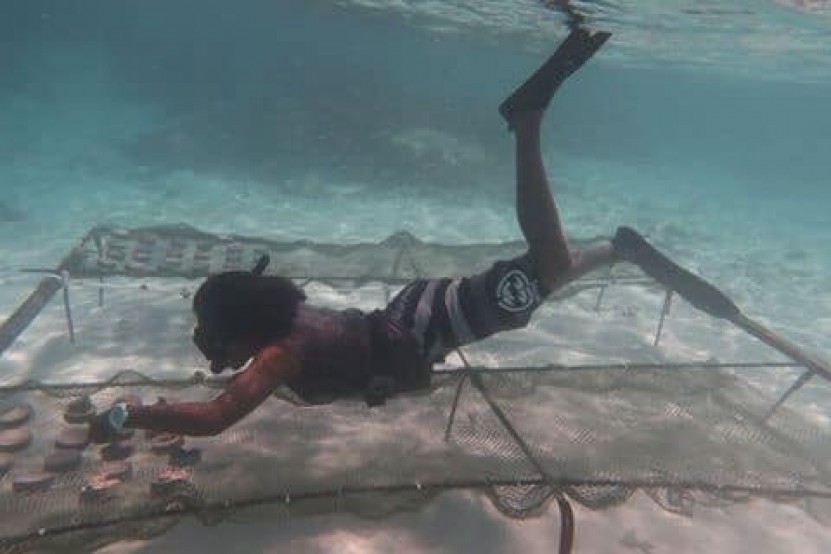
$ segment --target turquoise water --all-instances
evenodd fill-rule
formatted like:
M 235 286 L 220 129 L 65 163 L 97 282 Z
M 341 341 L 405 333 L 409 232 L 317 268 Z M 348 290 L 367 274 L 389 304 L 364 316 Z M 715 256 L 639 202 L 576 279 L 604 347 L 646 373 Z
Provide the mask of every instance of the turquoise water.
M 460 242 L 518 238 L 512 206 L 512 144 L 494 107 L 564 36 L 563 17 L 535 2 L 366 2 L 245 2 L 233 9 L 223 2 L 146 2 L 115 6 L 110 3 L 5 2 L 0 22 L 6 42 L 0 86 L 0 213 L 2 264 L 7 273 L 25 265 L 50 266 L 91 226 L 104 222 L 132 225 L 184 222 L 212 231 L 322 240 L 375 239 L 402 227 L 424 238 Z M 578 237 L 609 233 L 621 222 L 636 225 L 692 267 L 717 280 L 765 316 L 804 331 L 814 346 L 828 351 L 831 272 L 828 249 L 830 189 L 827 185 L 831 94 L 831 16 L 824 2 L 645 2 L 578 2 L 594 23 L 616 33 L 600 55 L 559 94 L 546 125 L 546 149 L 551 176 L 569 231 Z
M 5 0 L 0 8 L 0 292 L 0 317 L 6 317 L 37 282 L 23 267 L 53 267 L 84 232 L 101 223 L 131 226 L 183 222 L 211 232 L 336 242 L 381 239 L 402 228 L 424 239 L 456 243 L 519 239 L 514 213 L 512 141 L 495 107 L 565 37 L 564 17 L 535 0 L 358 0 L 200 1 L 82 2 Z M 557 95 L 545 124 L 545 151 L 549 172 L 568 232 L 578 238 L 612 234 L 618 224 L 633 224 L 680 262 L 724 288 L 746 311 L 823 358 L 831 360 L 831 185 L 831 110 L 831 3 L 818 1 L 608 1 L 572 3 L 597 26 L 615 33 L 601 53 Z M 0 359 L 5 383 L 51 363 L 48 352 L 28 363 Z M 691 338 L 686 352 L 706 352 L 705 339 Z

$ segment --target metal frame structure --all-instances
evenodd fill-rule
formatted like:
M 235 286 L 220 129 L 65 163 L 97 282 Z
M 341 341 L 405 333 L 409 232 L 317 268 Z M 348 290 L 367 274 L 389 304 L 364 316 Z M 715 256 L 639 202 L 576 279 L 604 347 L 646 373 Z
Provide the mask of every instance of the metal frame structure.
M 630 277 L 618 278 L 610 272 L 599 278 L 585 278 L 575 283 L 572 292 L 589 289 L 598 289 L 594 308 L 600 311 L 607 288 L 614 285 L 661 285 L 666 291 L 659 314 L 653 343 L 659 345 L 675 293 L 712 316 L 726 319 L 777 350 L 794 362 L 765 362 L 645 364 L 553 365 L 534 367 L 495 368 L 471 366 L 462 350 L 457 350 L 465 369 L 452 371 L 457 375 L 461 374 L 453 399 L 444 434 L 445 441 L 449 440 L 464 386 L 469 381 L 482 397 L 509 436 L 541 477 L 535 479 L 483 482 L 479 480 L 405 484 L 382 487 L 348 487 L 299 495 L 286 493 L 219 505 L 191 501 L 162 513 L 129 516 L 126 520 L 139 522 L 143 519 L 173 517 L 192 513 L 207 523 L 221 518 L 228 510 L 275 503 L 289 504 L 303 500 L 330 499 L 334 501 L 368 492 L 413 492 L 426 495 L 430 490 L 473 489 L 493 490 L 505 486 L 534 487 L 541 491 L 541 503 L 554 498 L 560 507 L 562 526 L 559 551 L 568 553 L 573 542 L 574 516 L 566 495 L 576 496 L 573 487 L 586 486 L 654 489 L 670 486 L 702 491 L 744 493 L 781 498 L 796 495 L 795 491 L 743 487 L 717 486 L 702 482 L 668 483 L 653 481 L 635 483 L 610 480 L 570 480 L 550 475 L 515 428 L 509 417 L 492 398 L 483 382 L 483 375 L 497 373 L 570 371 L 600 369 L 646 369 L 802 367 L 807 369 L 768 410 L 763 423 L 793 394 L 817 374 L 829 379 L 831 370 L 824 362 L 803 352 L 800 348 L 744 315 L 718 290 L 691 274 L 684 273 L 681 279 L 652 274 L 649 278 Z M 106 275 L 137 276 L 129 272 L 73 273 L 81 258 L 89 255 L 89 244 L 95 244 L 98 260 L 105 259 L 100 239 L 101 229 L 90 232 L 54 270 L 26 269 L 25 272 L 46 274 L 33 292 L 0 327 L 0 354 L 5 351 L 37 316 L 59 290 L 63 292 L 63 302 L 70 342 L 75 340 L 75 325 L 71 308 L 70 281 L 76 278 L 97 278 L 102 285 L 99 289 L 99 303 L 103 303 L 103 280 Z M 109 381 L 94 383 L 47 384 L 30 381 L 0 388 L 0 392 L 9 394 L 29 390 L 39 390 L 51 395 L 76 394 L 80 390 L 98 390 L 110 387 L 145 385 L 179 387 L 198 385 L 221 387 L 226 380 L 219 378 L 208 378 L 198 371 L 189 379 L 157 380 L 136 373 L 119 375 Z M 0 540 L 0 550 L 15 548 L 46 538 L 125 523 L 124 517 L 114 520 L 48 529 Z M 405 284 L 409 279 L 400 274 L 405 263 L 420 274 L 418 265 L 411 255 L 408 240 L 403 240 L 397 249 L 388 275 L 365 275 L 362 279 L 379 281 L 387 285 Z M 314 277 L 288 274 L 303 286 L 315 281 L 330 283 L 334 281 L 355 282 L 355 276 Z M 810 496 L 831 498 L 831 492 L 807 491 Z M 718 306 L 729 306 L 728 314 Z M 204 277 L 207 273 L 190 276 Z
M 725 319 L 773 348 L 806 370 L 780 397 L 771 407 L 767 419 L 791 396 L 803 387 L 817 374 L 831 381 L 831 367 L 825 362 L 807 353 L 796 345 L 741 313 L 725 295 L 710 284 L 691 274 L 687 274 L 694 282 L 673 283 L 671 279 L 627 277 L 617 279 L 610 270 L 605 276 L 598 278 L 584 278 L 575 283 L 575 291 L 598 288 L 595 309 L 600 312 L 606 288 L 615 285 L 662 285 L 665 291 L 664 300 L 658 317 L 653 344 L 658 345 L 670 311 L 674 294 L 678 294 L 694 306 L 714 317 Z M 190 237 L 207 237 L 211 236 L 194 229 L 182 226 L 135 229 L 128 231 L 102 227 L 91 230 L 54 269 L 21 269 L 25 273 L 46 274 L 31 294 L 0 327 L 0 356 L 36 317 L 58 291 L 62 291 L 69 339 L 74 344 L 75 328 L 70 297 L 70 280 L 77 278 L 97 278 L 102 283 L 105 276 L 119 274 L 111 272 L 90 273 L 79 275 L 73 274 L 72 268 L 78 266 L 80 260 L 89 255 L 89 246 L 94 245 L 100 268 L 105 255 L 101 236 L 109 232 L 121 235 L 168 232 L 181 232 Z M 404 232 L 392 236 L 398 245 L 389 273 L 363 276 L 364 280 L 376 280 L 388 285 L 402 285 L 410 280 L 401 275 L 402 266 L 407 263 L 418 273 L 422 273 L 410 251 L 413 238 Z M 312 282 L 355 281 L 355 276 L 317 276 L 282 274 L 304 286 Z M 205 265 L 203 273 L 190 273 L 191 278 L 206 277 L 210 268 Z M 224 237 L 225 241 L 232 243 L 238 240 L 251 240 L 244 237 Z M 140 269 L 137 275 L 126 270 L 123 275 L 140 276 L 149 272 Z M 725 303 L 734 310 L 726 314 L 719 306 Z M 103 286 L 99 290 L 99 304 L 103 304 Z M 776 366 L 781 364 L 760 362 L 756 365 Z M 343 245 L 320 244 L 326 249 Z M 385 289 L 386 300 L 389 300 L 389 289 Z

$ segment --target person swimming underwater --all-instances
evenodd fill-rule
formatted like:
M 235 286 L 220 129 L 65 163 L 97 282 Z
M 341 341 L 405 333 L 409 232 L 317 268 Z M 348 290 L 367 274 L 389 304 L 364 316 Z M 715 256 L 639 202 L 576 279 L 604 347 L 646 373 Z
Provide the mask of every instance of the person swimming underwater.
M 611 35 L 576 26 L 549 59 L 498 108 L 515 137 L 516 213 L 528 250 L 521 257 L 497 262 L 484 272 L 467 278 L 418 279 L 404 287 L 384 309 L 365 313 L 356 309 L 337 311 L 308 305 L 305 294 L 289 278 L 262 274 L 269 260 L 263 258 L 251 272 L 225 272 L 208 277 L 194 296 L 193 307 L 197 322 L 192 339 L 217 375 L 226 369 L 239 370 L 220 395 L 210 401 L 140 405 L 118 404 L 90 422 L 89 433 L 92 442 L 110 442 L 124 427 L 195 436 L 217 435 L 251 412 L 283 384 L 309 403 L 322 403 L 348 396 L 362 395 L 369 405 L 381 404 L 390 395 L 429 389 L 432 365 L 456 348 L 506 330 L 523 328 L 548 294 L 589 271 L 617 260 L 621 254 L 614 239 L 601 241 L 584 250 L 569 247 L 550 189 L 541 153 L 540 129 L 546 108 L 557 89 L 601 48 Z

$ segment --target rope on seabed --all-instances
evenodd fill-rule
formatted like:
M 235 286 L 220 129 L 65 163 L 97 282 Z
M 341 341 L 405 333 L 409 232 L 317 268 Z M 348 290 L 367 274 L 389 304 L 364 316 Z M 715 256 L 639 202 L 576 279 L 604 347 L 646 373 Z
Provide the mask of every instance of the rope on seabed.
M 698 481 L 677 482 L 654 480 L 638 480 L 626 481 L 606 479 L 591 480 L 581 479 L 553 478 L 548 480 L 540 478 L 524 478 L 520 479 L 489 479 L 451 480 L 433 483 L 413 483 L 390 485 L 340 487 L 335 489 L 306 492 L 292 492 L 288 491 L 240 500 L 221 500 L 205 501 L 203 497 L 190 502 L 175 503 L 160 507 L 155 511 L 150 511 L 102 520 L 40 529 L 14 536 L 0 538 L 0 548 L 8 549 L 32 541 L 38 541 L 78 532 L 114 527 L 120 524 L 147 522 L 192 515 L 201 520 L 207 515 L 207 524 L 217 524 L 222 520 L 221 515 L 236 510 L 304 501 L 332 499 L 334 501 L 350 495 L 359 495 L 376 493 L 387 494 L 418 492 L 428 495 L 431 491 L 470 490 L 487 490 L 495 487 L 555 485 L 559 488 L 624 486 L 642 489 L 658 489 L 675 488 L 721 495 L 739 493 L 785 501 L 803 498 L 814 498 L 831 500 L 831 491 L 807 489 L 796 490 L 771 487 L 757 487 L 716 484 Z
M 557 487 L 553 486 L 551 482 L 551 476 L 540 461 L 536 457 L 526 442 L 500 407 L 492 398 L 482 379 L 480 374 L 469 373 L 471 381 L 497 418 L 527 459 L 547 484 L 551 486 L 551 493 L 555 497 L 560 510 L 561 522 L 561 529 L 558 554 L 570 554 L 573 548 L 575 529 L 574 513 L 567 496 Z M 471 367 L 461 347 L 456 347 L 455 350 L 466 368 L 470 373 Z M 460 389 L 459 387 L 454 402 L 458 402 Z M 455 403 L 452 411 L 455 411 Z M 447 430 L 444 437 L 447 437 Z

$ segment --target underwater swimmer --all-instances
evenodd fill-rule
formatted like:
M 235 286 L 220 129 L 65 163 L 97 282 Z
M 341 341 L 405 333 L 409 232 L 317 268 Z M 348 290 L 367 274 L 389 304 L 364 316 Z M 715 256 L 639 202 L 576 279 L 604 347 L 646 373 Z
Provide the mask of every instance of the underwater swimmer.
M 309 403 L 324 403 L 345 396 L 362 396 L 370 406 L 380 404 L 393 394 L 429 389 L 432 366 L 455 348 L 503 331 L 524 327 L 547 294 L 598 266 L 612 263 L 618 254 L 613 241 L 601 241 L 587 249 L 572 249 L 567 242 L 550 189 L 541 155 L 540 128 L 545 110 L 558 87 L 605 43 L 610 34 L 575 28 L 554 54 L 498 108 L 515 137 L 517 218 L 528 246 L 527 253 L 512 260 L 498 261 L 485 272 L 465 279 L 419 279 L 406 286 L 384 309 L 367 313 L 354 309 L 338 311 L 307 305 L 304 293 L 287 278 L 262 274 L 269 260 L 263 258 L 251 272 L 228 272 L 210 276 L 194 295 L 193 306 L 197 322 L 192 339 L 217 375 L 226 369 L 239 370 L 221 394 L 211 401 L 144 405 L 119 404 L 96 417 L 90 424 L 90 440 L 106 443 L 125 427 L 196 436 L 217 435 L 247 415 L 284 384 Z

